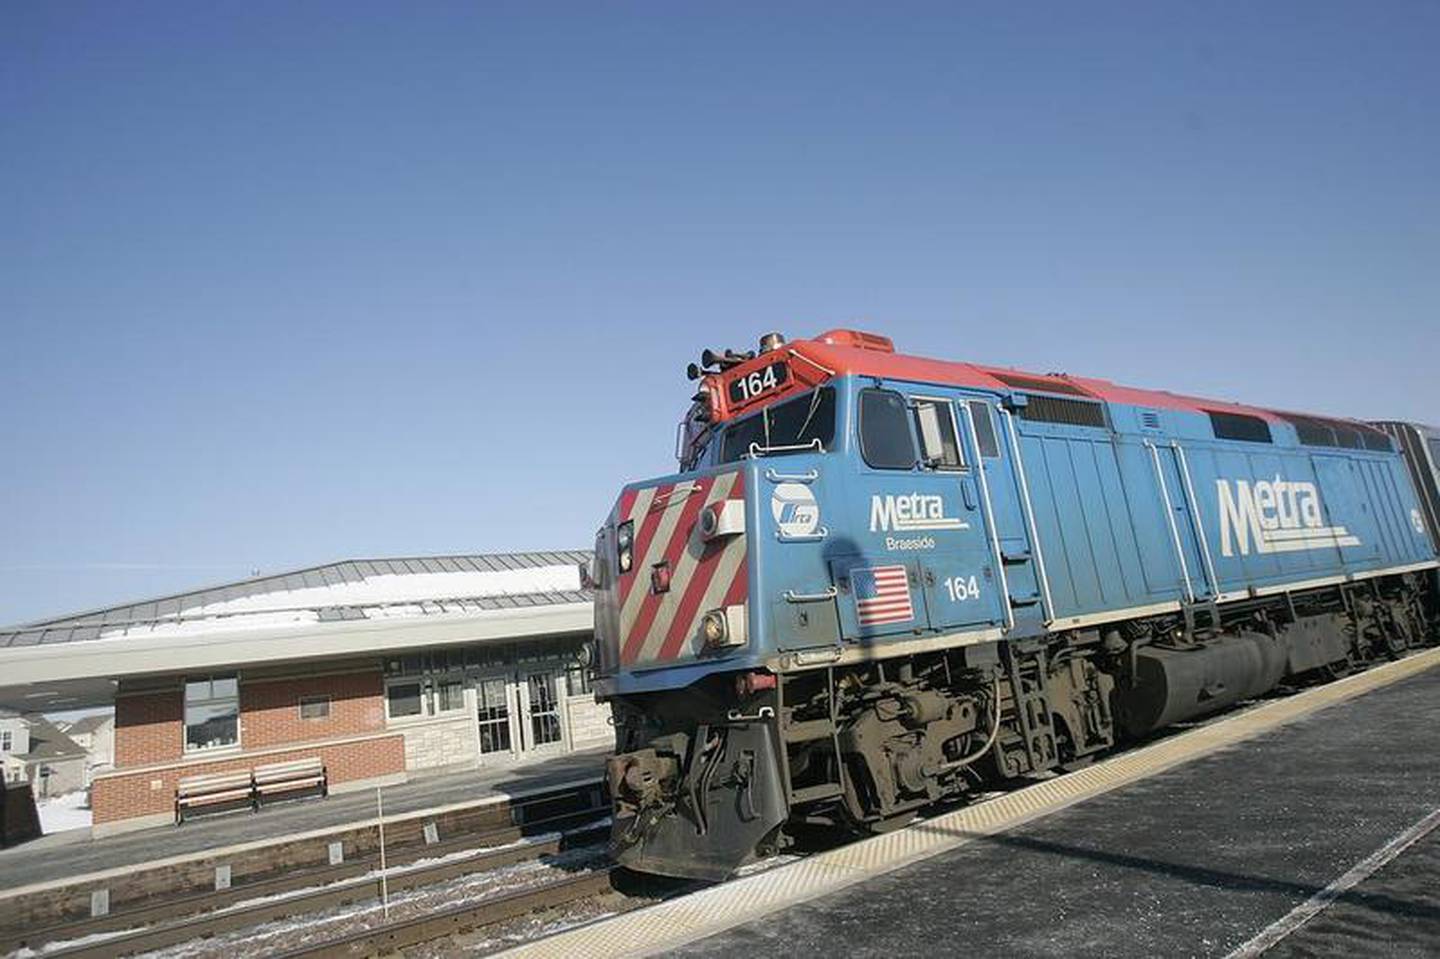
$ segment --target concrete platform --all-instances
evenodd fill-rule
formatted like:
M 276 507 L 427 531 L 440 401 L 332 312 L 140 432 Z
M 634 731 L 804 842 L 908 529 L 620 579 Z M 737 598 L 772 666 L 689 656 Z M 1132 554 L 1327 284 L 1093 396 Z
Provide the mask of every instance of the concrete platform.
M 340 831 L 375 819 L 376 801 L 374 790 L 281 802 L 254 813 L 243 811 L 196 816 L 180 826 L 167 825 L 94 839 L 81 830 L 53 834 L 14 848 L 0 850 L 0 898 L 16 891 L 155 863 L 216 854 L 227 849 L 264 844 L 280 844 L 292 838 L 328 831 Z M 418 776 L 405 783 L 383 787 L 386 820 L 469 805 L 513 799 L 573 783 L 602 780 L 605 750 L 590 750 L 509 769 L 477 769 L 458 773 Z
M 1432 871 L 1440 852 L 1440 651 L 1427 650 L 1343 680 L 1243 710 L 1094 765 L 897 831 L 518 947 L 511 956 L 646 955 L 675 952 L 710 957 L 835 953 L 868 956 L 1212 956 L 1376 954 L 1440 955 L 1440 889 Z
M 1201 759 L 999 835 L 984 837 L 942 855 L 688 946 L 691 955 L 748 958 L 788 949 L 805 955 L 842 946 L 848 955 L 931 955 L 959 950 L 970 956 L 1226 956 L 1440 805 L 1440 669 L 1331 708 L 1236 748 Z M 1392 862 L 1390 876 L 1377 876 L 1276 946 L 1275 955 L 1435 954 L 1440 951 L 1440 885 L 1433 872 L 1440 838 L 1433 834 Z

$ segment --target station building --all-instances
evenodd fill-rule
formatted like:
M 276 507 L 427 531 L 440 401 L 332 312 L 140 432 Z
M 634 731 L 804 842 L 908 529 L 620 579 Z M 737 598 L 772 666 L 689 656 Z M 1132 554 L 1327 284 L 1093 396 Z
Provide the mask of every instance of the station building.
M 611 743 L 608 709 L 593 702 L 584 653 L 592 631 L 591 596 L 582 588 L 579 567 L 590 560 L 587 551 L 563 551 L 346 561 L 0 630 L 0 706 L 33 714 L 114 703 L 114 767 L 94 774 L 91 799 L 96 834 L 170 821 L 180 779 L 199 774 L 233 772 L 290 760 L 321 759 L 333 793 L 399 782 L 431 772 L 515 765 Z

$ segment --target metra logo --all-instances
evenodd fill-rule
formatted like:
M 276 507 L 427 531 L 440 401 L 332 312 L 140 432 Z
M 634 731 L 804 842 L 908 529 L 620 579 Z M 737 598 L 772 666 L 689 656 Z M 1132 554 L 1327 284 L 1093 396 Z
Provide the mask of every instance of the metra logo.
M 1253 551 L 1262 554 L 1360 545 L 1360 540 L 1343 526 L 1324 526 L 1322 503 L 1314 483 L 1285 481 L 1277 474 L 1273 480 L 1236 481 L 1217 479 L 1221 533 L 1221 548 L 1224 556 L 1247 555 Z
M 946 517 L 943 496 L 912 493 L 897 495 L 872 495 L 870 519 L 871 532 L 891 531 L 910 531 L 957 530 L 969 528 L 967 523 L 956 517 Z

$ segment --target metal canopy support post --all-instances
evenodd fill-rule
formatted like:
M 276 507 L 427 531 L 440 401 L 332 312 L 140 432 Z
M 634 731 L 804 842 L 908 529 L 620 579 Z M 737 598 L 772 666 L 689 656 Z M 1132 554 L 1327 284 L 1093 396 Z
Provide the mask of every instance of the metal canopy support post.
M 386 849 L 384 827 L 383 801 L 381 787 L 376 786 L 377 816 L 380 862 L 381 893 L 383 917 L 387 922 L 389 917 L 388 902 L 388 875 L 386 859 Z

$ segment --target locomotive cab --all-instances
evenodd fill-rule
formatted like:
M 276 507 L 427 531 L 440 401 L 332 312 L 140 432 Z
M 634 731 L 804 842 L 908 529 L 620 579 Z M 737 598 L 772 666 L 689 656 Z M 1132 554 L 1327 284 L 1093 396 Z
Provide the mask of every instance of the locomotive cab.
M 1002 461 L 993 396 L 951 397 L 897 383 L 839 375 L 797 350 L 771 350 L 708 376 L 680 430 L 681 473 L 627 486 L 596 540 L 597 693 L 612 703 L 618 742 L 608 773 L 616 808 L 615 852 L 621 863 L 652 871 L 714 879 L 782 839 L 776 832 L 796 805 L 830 804 L 834 815 L 858 822 L 884 820 L 937 797 L 922 768 L 954 764 L 994 732 L 993 649 L 953 657 L 975 695 L 929 697 L 923 676 L 876 702 L 874 723 L 844 731 L 825 717 L 833 691 L 815 686 L 827 666 L 867 661 L 886 646 L 935 647 L 938 637 L 966 632 L 976 648 L 1027 618 L 1010 607 L 1011 583 L 1025 612 L 1040 604 L 1020 515 L 1006 511 L 1003 531 L 985 509 L 991 481 L 1016 482 Z M 852 348 L 889 351 L 884 338 L 842 331 L 823 335 Z M 848 777 L 844 752 L 868 756 Z M 962 778 L 963 762 L 942 778 L 953 786 Z M 1008 541 L 1013 555 L 1007 576 L 1001 550 Z

